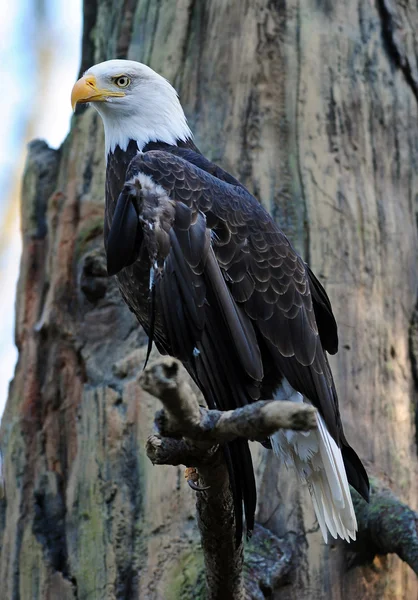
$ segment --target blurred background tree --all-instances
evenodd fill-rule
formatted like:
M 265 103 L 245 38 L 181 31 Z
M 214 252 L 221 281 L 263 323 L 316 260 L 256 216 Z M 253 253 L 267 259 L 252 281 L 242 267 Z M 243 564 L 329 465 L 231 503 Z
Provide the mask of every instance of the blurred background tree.
M 417 115 L 418 81 L 416 47 L 417 7 L 392 0 L 343 2 L 248 0 L 234 2 L 181 0 L 85 0 L 82 69 L 107 58 L 126 57 L 145 62 L 174 82 L 202 152 L 239 178 L 264 203 L 327 287 L 340 328 L 340 353 L 332 360 L 347 436 L 373 474 L 381 477 L 410 507 L 417 508 L 417 461 L 415 431 L 417 388 L 416 356 L 417 244 L 416 215 L 418 146 Z M 114 281 L 106 277 L 102 237 L 104 169 L 103 131 L 95 112 L 89 108 L 73 118 L 71 132 L 59 151 L 37 141 L 30 146 L 22 192 L 23 252 L 17 297 L 16 336 L 19 358 L 1 428 L 7 496 L 0 501 L 0 596 L 9 599 L 169 599 L 202 597 L 202 561 L 194 518 L 194 494 L 184 485 L 181 468 L 152 467 L 144 453 L 144 443 L 151 430 L 156 400 L 141 390 L 137 381 L 144 355 L 144 337 L 120 297 Z M 324 545 L 305 489 L 263 448 L 253 445 L 259 492 L 258 520 L 277 536 L 291 566 L 285 585 L 273 577 L 256 586 L 249 598 L 358 598 L 411 599 L 417 596 L 416 576 L 394 555 L 374 557 L 373 549 L 354 560 L 350 547 L 339 541 Z M 59 58 L 53 70 L 53 88 L 61 91 L 55 105 L 67 104 L 64 61 Z M 45 85 L 40 79 L 32 92 L 38 99 Z
M 79 68 L 82 19 L 82 0 L 68 4 L 65 0 L 16 0 L 11 3 L 1 3 L 0 8 L 0 71 L 4 92 L 0 98 L 0 140 L 0 225 L 2 233 L 0 241 L 0 313 L 9 317 L 0 321 L 0 417 L 4 409 L 9 382 L 12 376 L 17 354 L 14 342 L 14 326 L 13 309 L 21 250 L 20 225 L 20 203 L 21 183 L 27 143 L 35 137 L 45 138 L 52 147 L 59 147 L 68 131 L 71 113 L 70 103 L 63 101 L 63 91 L 70 89 Z M 53 73 L 59 69 L 61 73 L 58 87 Z

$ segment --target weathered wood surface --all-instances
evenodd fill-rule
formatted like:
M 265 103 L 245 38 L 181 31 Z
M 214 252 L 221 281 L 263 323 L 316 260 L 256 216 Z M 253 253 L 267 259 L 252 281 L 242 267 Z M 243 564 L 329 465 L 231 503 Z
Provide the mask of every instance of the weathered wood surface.
M 413 435 L 418 383 L 413 377 L 414 333 L 409 337 L 418 287 L 416 209 L 418 161 L 417 48 L 418 9 L 410 3 L 390 1 L 270 0 L 125 0 L 86 1 L 82 67 L 118 55 L 144 61 L 175 83 L 202 151 L 241 179 L 264 202 L 327 287 L 340 327 L 341 348 L 333 366 L 348 438 L 373 472 L 385 480 L 403 501 L 417 509 L 417 454 Z M 71 134 L 59 152 L 38 144 L 31 149 L 23 193 L 24 250 L 18 291 L 16 337 L 20 355 L 1 429 L 7 499 L 0 500 L 0 599 L 86 600 L 145 598 L 152 600 L 200 597 L 203 584 L 192 493 L 184 483 L 181 468 L 150 465 L 144 447 L 158 403 L 140 389 L 137 379 L 143 360 L 143 336 L 121 300 L 114 281 L 105 277 L 102 237 L 104 171 L 102 126 L 92 109 L 73 118 Z M 410 568 L 393 555 L 347 571 L 346 547 L 340 542 L 324 547 L 306 492 L 270 453 L 254 445 L 260 497 L 258 520 L 286 541 L 285 557 L 295 565 L 288 584 L 271 595 L 283 599 L 355 598 L 416 599 L 417 581 Z M 264 587 L 275 588 L 274 566 L 266 560 Z M 250 597 L 263 598 L 257 584 Z M 277 541 L 264 545 L 276 550 Z

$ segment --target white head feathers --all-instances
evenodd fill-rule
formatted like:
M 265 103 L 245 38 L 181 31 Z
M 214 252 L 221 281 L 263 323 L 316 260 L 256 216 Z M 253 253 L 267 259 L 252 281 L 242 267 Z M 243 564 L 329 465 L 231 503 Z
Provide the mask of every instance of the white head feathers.
M 147 66 L 138 62 L 126 60 L 111 60 L 97 64 L 87 70 L 83 77 L 95 77 L 98 90 L 121 91 L 114 80 L 118 80 L 128 84 L 121 89 L 124 93 L 123 97 L 109 97 L 104 101 L 89 100 L 101 116 L 104 124 L 105 134 L 106 155 L 118 146 L 125 151 L 130 140 L 136 141 L 140 151 L 148 142 L 159 141 L 175 145 L 179 140 L 184 141 L 193 137 L 187 122 L 176 91 L 167 80 Z M 120 80 L 122 76 L 126 76 L 126 80 Z

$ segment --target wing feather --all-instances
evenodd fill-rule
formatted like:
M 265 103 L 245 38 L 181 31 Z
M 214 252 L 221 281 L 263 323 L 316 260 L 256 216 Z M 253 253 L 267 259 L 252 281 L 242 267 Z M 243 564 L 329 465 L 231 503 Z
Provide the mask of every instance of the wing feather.
M 160 272 L 155 284 L 157 302 L 156 337 L 167 352 L 181 359 L 203 392 L 209 404 L 225 410 L 246 404 L 274 389 L 274 376 L 278 385 L 284 376 L 293 388 L 309 398 L 320 411 L 329 430 L 338 445 L 347 445 L 342 429 L 337 398 L 325 351 L 336 351 L 338 340 L 335 321 L 328 298 L 321 285 L 262 206 L 234 179 L 199 155 L 177 149 L 171 152 L 151 151 L 135 156 L 125 176 L 131 181 L 140 175 L 150 178 L 153 184 L 164 190 L 164 197 L 146 196 L 143 189 L 140 220 L 154 225 L 143 229 L 143 242 L 151 260 L 155 253 Z M 244 501 L 247 524 L 252 527 L 255 507 L 255 486 L 248 444 L 242 441 L 228 445 L 226 456 L 231 476 L 238 528 L 241 513 L 238 505 Z M 159 231 L 167 232 L 164 249 L 156 237 Z M 269 364 L 269 375 L 263 389 L 264 363 Z M 130 286 L 129 276 L 120 275 L 121 285 Z M 146 321 L 137 299 L 137 317 Z M 122 272 L 139 269 L 136 263 Z M 134 291 L 128 292 L 124 294 L 132 299 Z M 365 479 L 362 472 L 358 479 Z
M 141 242 L 141 233 L 138 224 L 138 216 L 132 202 L 129 189 L 124 189 L 120 195 L 117 201 L 111 228 L 108 233 L 107 242 L 107 270 L 109 275 L 113 275 L 120 271 L 123 267 L 130 265 L 137 257 L 136 248 L 140 246 Z

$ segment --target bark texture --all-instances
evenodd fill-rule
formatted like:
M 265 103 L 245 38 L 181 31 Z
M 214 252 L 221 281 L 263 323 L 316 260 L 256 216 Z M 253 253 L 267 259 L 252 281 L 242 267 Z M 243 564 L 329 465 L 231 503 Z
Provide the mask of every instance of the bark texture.
M 108 58 L 125 57 L 144 61 L 176 85 L 201 151 L 242 180 L 268 208 L 327 287 L 339 325 L 341 349 L 332 362 L 348 439 L 371 469 L 412 509 L 417 509 L 417 459 L 414 428 L 417 393 L 416 361 L 417 247 L 416 210 L 418 161 L 417 58 L 418 8 L 411 3 L 389 0 L 343 2 L 327 0 L 210 0 L 86 0 L 82 68 Z M 0 597 L 9 600 L 197 599 L 204 596 L 203 557 L 198 541 L 193 492 L 184 484 L 182 467 L 153 466 L 144 453 L 158 401 L 140 388 L 138 377 L 145 356 L 144 337 L 119 295 L 114 280 L 106 277 L 102 237 L 104 173 L 103 131 L 97 115 L 90 108 L 73 118 L 71 133 L 59 152 L 34 141 L 29 150 L 22 200 L 23 252 L 17 302 L 16 340 L 20 356 L 0 432 L 6 495 L 0 502 Z M 414 599 L 417 595 L 417 580 L 411 569 L 396 556 L 368 558 L 351 569 L 347 547 L 339 541 L 324 547 L 307 493 L 292 474 L 278 466 L 273 454 L 254 444 L 259 495 L 258 520 L 262 526 L 246 549 L 245 577 L 249 599 Z
M 407 506 L 399 501 L 391 491 L 385 488 L 377 480 L 372 480 L 370 503 L 364 503 L 359 495 L 353 492 L 354 504 L 359 523 L 359 532 L 356 542 L 350 547 L 350 551 L 360 553 L 351 560 L 358 563 L 365 560 L 369 560 L 378 554 L 395 553 L 410 566 L 418 576 L 418 513 L 413 511 Z

